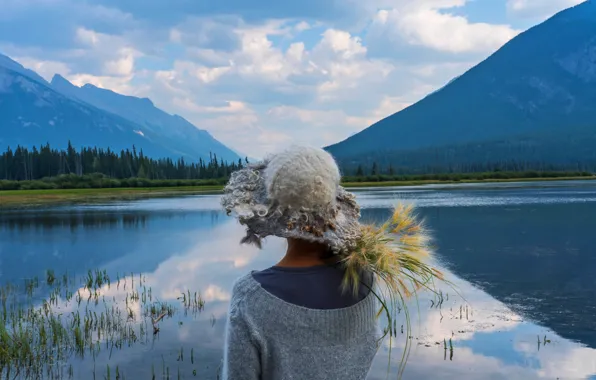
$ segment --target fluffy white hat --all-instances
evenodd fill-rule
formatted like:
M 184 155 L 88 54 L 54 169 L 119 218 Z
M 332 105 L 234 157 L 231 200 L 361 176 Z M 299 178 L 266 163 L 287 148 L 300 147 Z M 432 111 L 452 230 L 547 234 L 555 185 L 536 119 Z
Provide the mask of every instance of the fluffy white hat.
M 302 146 L 296 146 L 233 173 L 225 189 L 222 204 L 228 213 L 235 213 L 242 224 L 247 226 L 247 235 L 241 242 L 246 243 L 253 243 L 260 246 L 262 239 L 270 235 L 287 238 L 291 237 L 328 244 L 332 250 L 338 253 L 348 251 L 360 236 L 360 211 L 353 194 L 345 191 L 340 185 L 341 176 L 337 164 L 331 155 L 322 149 Z

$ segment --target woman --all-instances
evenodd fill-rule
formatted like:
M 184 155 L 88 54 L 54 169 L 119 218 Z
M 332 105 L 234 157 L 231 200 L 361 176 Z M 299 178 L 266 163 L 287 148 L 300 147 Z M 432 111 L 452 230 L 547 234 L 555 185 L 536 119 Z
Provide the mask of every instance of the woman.
M 228 214 L 235 213 L 241 223 L 247 227 L 247 234 L 240 242 L 254 244 L 260 247 L 262 238 L 276 236 L 287 239 L 288 247 L 285 255 L 275 266 L 260 272 L 254 271 L 238 279 L 234 285 L 227 322 L 223 369 L 223 379 L 237 380 L 300 379 L 332 379 L 353 380 L 365 378 L 378 348 L 381 336 L 376 317 L 379 311 L 377 279 L 382 279 L 389 291 L 402 294 L 408 292 L 399 277 L 405 263 L 416 263 L 414 277 L 424 281 L 437 274 L 399 247 L 425 253 L 428 241 L 420 225 L 411 218 L 410 209 L 401 208 L 401 213 L 380 229 L 359 224 L 360 211 L 354 197 L 340 186 L 340 172 L 333 158 L 320 148 L 295 147 L 234 173 L 225 189 L 222 203 Z M 389 247 L 387 233 L 401 232 L 397 247 Z

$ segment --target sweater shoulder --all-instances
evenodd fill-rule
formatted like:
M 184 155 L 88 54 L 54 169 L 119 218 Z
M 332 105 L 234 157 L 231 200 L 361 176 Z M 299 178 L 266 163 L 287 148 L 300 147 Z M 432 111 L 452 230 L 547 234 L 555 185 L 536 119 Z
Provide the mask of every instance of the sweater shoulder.
M 240 308 L 244 305 L 250 304 L 250 299 L 254 298 L 254 296 L 260 285 L 253 279 L 251 272 L 242 276 L 235 280 L 232 287 L 231 304 L 231 309 L 236 310 Z

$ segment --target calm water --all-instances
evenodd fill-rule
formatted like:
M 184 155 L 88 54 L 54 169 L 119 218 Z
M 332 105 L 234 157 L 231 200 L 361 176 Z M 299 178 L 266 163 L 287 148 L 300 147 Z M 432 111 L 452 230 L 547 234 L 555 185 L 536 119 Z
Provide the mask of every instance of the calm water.
M 365 221 L 380 221 L 389 215 L 391 206 L 398 200 L 416 202 L 436 237 L 439 264 L 457 286 L 465 301 L 448 288 L 442 290 L 449 295 L 441 309 L 431 308 L 430 296 L 422 295 L 417 306 L 413 303 L 412 349 L 404 379 L 440 378 L 445 379 L 596 379 L 596 182 L 554 182 L 519 184 L 438 186 L 368 189 L 357 192 Z M 180 370 L 181 378 L 215 379 L 221 357 L 227 305 L 233 280 L 251 269 L 261 269 L 272 265 L 284 252 L 282 240 L 270 239 L 262 251 L 238 245 L 243 229 L 219 211 L 219 196 L 193 196 L 187 197 L 0 213 L 0 283 L 19 282 L 34 276 L 43 276 L 47 269 L 81 275 L 94 268 L 106 269 L 113 279 L 117 273 L 142 273 L 156 298 L 175 303 L 183 290 L 200 291 L 207 305 L 199 315 L 178 314 L 162 322 L 160 333 L 147 342 L 126 347 L 111 356 L 104 350 L 93 360 L 72 359 L 76 378 L 92 378 L 93 368 L 117 367 L 129 378 L 151 378 L 151 364 L 157 367 L 160 379 L 162 366 L 169 366 L 172 379 Z M 388 342 L 378 354 L 369 379 L 385 379 L 387 374 Z M 391 367 L 397 366 L 405 338 L 398 331 Z M 443 339 L 453 341 L 453 353 L 443 350 Z M 191 347 L 194 352 L 193 364 L 188 358 Z M 187 357 L 179 361 L 181 347 Z M 111 287 L 110 296 L 120 291 Z M 67 312 L 73 305 L 63 304 Z

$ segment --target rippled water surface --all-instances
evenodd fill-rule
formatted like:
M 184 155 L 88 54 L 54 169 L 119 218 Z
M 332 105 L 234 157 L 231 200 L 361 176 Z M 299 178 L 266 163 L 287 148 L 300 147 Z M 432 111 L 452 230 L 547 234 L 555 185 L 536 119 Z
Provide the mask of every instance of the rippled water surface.
M 443 288 L 445 298 L 441 308 L 436 308 L 430 296 L 423 294 L 410 308 L 413 316 L 412 349 L 404 375 L 405 379 L 439 378 L 444 379 L 596 379 L 596 181 L 408 187 L 358 190 L 357 194 L 366 221 L 383 221 L 396 201 L 415 202 L 436 237 L 439 264 L 447 273 L 465 300 L 449 288 Z M 81 278 L 91 269 L 106 270 L 112 281 L 111 287 L 102 289 L 102 297 L 127 304 L 135 316 L 131 324 L 138 334 L 152 325 L 143 315 L 141 302 L 130 302 L 126 295 L 132 284 L 116 286 L 116 278 L 131 275 L 152 291 L 152 299 L 177 304 L 182 291 L 199 291 L 206 304 L 200 312 L 179 312 L 159 322 L 160 331 L 116 350 L 102 349 L 92 358 L 69 357 L 76 378 L 103 378 L 108 364 L 129 378 L 152 378 L 152 371 L 157 377 L 215 379 L 221 359 L 225 318 L 233 279 L 252 269 L 262 269 L 274 264 L 284 252 L 283 240 L 269 239 L 262 251 L 238 245 L 243 229 L 219 210 L 219 196 L 209 195 L 0 213 L 0 284 L 22 283 L 25 278 L 45 278 L 47 269 Z M 377 357 L 369 379 L 385 379 L 387 375 L 389 345 L 387 341 Z M 399 332 L 393 342 L 390 378 L 395 376 L 406 335 Z M 55 307 L 66 315 L 76 309 L 76 302 L 58 299 Z M 35 294 L 39 303 L 51 296 L 41 286 Z

